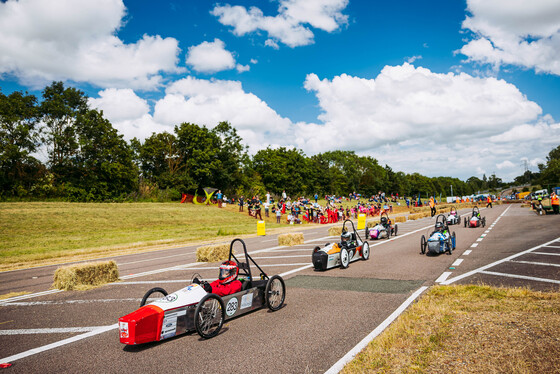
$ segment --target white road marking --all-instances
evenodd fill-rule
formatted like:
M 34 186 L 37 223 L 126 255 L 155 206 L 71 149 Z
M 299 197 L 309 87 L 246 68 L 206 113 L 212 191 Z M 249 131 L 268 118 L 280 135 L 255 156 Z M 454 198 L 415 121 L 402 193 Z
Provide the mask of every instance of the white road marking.
M 104 326 L 95 326 L 93 327 L 82 327 L 60 328 L 55 328 L 33 329 L 22 329 L 4 330 L 0 330 L 0 336 L 13 335 L 20 335 L 41 334 L 64 333 L 78 333 L 89 332 L 94 331 L 101 328 L 104 328 Z
M 467 250 L 462 254 L 464 255 L 468 255 L 473 251 L 471 250 Z
M 556 256 L 560 256 L 560 253 L 555 253 L 539 252 L 533 252 L 533 254 L 545 255 Z
M 108 326 L 100 327 L 95 330 L 53 343 L 40 347 L 36 348 L 14 355 L 3 358 L 0 359 L 0 363 L 10 363 L 23 358 L 33 355 L 65 345 L 71 343 L 94 336 L 108 331 L 113 330 L 118 328 L 118 324 L 117 323 Z
M 284 256 L 286 255 L 278 256 L 259 257 L 253 257 L 254 260 L 267 259 L 273 259 L 284 258 L 288 258 L 307 257 L 311 257 L 311 254 L 306 254 L 308 255 L 292 255 Z M 311 250 L 307 249 L 307 251 L 311 252 Z
M 440 283 L 446 280 L 452 273 L 453 272 L 443 272 L 435 281 L 435 283 Z
M 473 248 L 478 246 L 479 243 L 474 243 L 470 246 L 472 247 L 473 247 Z
M 520 275 L 511 274 L 495 272 L 487 271 L 480 271 L 480 273 L 490 275 L 491 275 L 514 278 L 518 279 L 531 280 L 541 282 L 560 284 L 560 280 L 554 280 L 550 279 L 533 277 Z
M 560 248 L 560 246 L 556 246 L 549 245 L 545 247 L 549 248 Z
M 407 307 L 425 291 L 428 287 L 423 286 L 415 292 L 375 329 L 369 334 L 344 356 L 331 367 L 325 374 L 334 374 L 339 373 L 348 362 L 349 362 L 363 349 L 392 323 Z
M 51 290 L 35 293 L 23 295 L 9 298 L 8 299 L 0 300 L 0 306 L 5 305 L 3 304 L 8 304 L 15 301 L 23 300 L 36 297 L 48 295 L 60 292 L 64 292 L 62 290 L 54 289 L 55 290 Z
M 451 266 L 456 267 L 454 266 L 459 266 L 463 261 L 463 259 L 456 259 Z
M 560 264 L 544 263 L 540 262 L 522 261 L 512 261 L 510 262 L 517 263 L 534 265 L 551 266 L 556 267 L 560 267 Z
M 479 242 L 483 240 L 485 238 L 477 238 L 477 242 Z
M 529 249 L 510 256 L 479 268 L 463 274 L 450 279 L 442 283 L 443 284 L 447 285 L 468 277 L 500 264 L 534 251 L 558 240 L 560 238 L 557 238 L 551 241 L 534 247 Z
M 123 298 L 121 299 L 103 299 L 81 300 L 74 300 L 52 301 L 45 301 L 23 302 L 12 302 L 7 306 L 34 306 L 55 305 L 78 304 L 98 303 L 119 302 L 128 302 L 132 301 L 137 302 L 141 301 L 141 298 Z

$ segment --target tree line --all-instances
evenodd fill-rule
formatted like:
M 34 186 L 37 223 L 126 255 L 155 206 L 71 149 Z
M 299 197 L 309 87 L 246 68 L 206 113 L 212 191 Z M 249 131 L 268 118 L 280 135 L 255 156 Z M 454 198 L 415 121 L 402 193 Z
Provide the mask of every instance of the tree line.
M 263 195 L 268 191 L 276 195 L 285 190 L 290 196 L 324 194 L 346 195 L 353 192 L 369 195 L 382 191 L 402 195 L 450 195 L 452 186 L 454 195 L 467 195 L 490 189 L 497 189 L 506 185 L 494 175 L 480 179 L 473 176 L 465 181 L 449 177 L 428 177 L 415 173 L 410 174 L 394 171 L 388 166 L 382 166 L 371 156 L 358 156 L 352 151 L 330 151 L 308 157 L 299 149 L 281 147 L 264 149 L 251 156 L 235 128 L 225 121 L 212 128 L 187 122 L 176 125 L 173 132 L 154 133 L 143 141 L 134 138 L 128 143 L 99 110 L 89 107 L 86 95 L 78 89 L 67 87 L 61 82 L 54 82 L 43 89 L 41 100 L 30 94 L 16 91 L 8 95 L 0 93 L 0 199 L 59 199 L 71 201 L 118 201 L 154 199 L 179 199 L 182 193 L 193 193 L 207 186 L 220 189 L 229 195 Z M 538 178 L 556 178 L 559 166 L 560 146 L 549 154 L 547 165 L 542 165 Z M 42 162 L 36 154 L 40 150 L 47 154 Z

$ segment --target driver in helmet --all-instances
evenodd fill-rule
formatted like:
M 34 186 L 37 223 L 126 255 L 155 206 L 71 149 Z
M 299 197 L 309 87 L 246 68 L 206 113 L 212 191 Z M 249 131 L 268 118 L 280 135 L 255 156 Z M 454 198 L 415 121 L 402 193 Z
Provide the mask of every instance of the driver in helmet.
M 435 231 L 438 232 L 443 232 L 443 223 L 441 222 L 437 222 L 435 225 Z
M 342 246 L 348 247 L 350 245 L 351 239 L 351 233 L 347 231 L 346 231 L 341 234 L 341 242 Z
M 219 278 L 211 283 L 201 281 L 197 278 L 192 282 L 199 284 L 209 293 L 213 293 L 221 297 L 226 296 L 241 291 L 242 287 L 242 283 L 237 278 L 239 270 L 238 265 L 233 261 L 230 260 L 223 262 L 220 266 Z

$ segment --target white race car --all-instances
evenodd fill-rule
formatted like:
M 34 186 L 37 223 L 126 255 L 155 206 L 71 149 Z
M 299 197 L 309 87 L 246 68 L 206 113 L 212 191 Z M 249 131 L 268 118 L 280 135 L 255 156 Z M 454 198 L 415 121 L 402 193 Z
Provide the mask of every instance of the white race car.
M 367 241 L 362 241 L 351 220 L 344 220 L 340 243 L 328 243 L 323 247 L 315 247 L 312 254 L 312 262 L 315 270 L 326 270 L 335 267 L 347 268 L 349 263 L 360 259 L 367 260 L 370 254 L 370 249 Z M 348 222 L 352 225 L 352 232 L 345 227 Z
M 207 339 L 216 336 L 222 328 L 224 321 L 237 317 L 259 308 L 266 306 L 273 311 L 280 309 L 284 304 L 285 294 L 285 285 L 283 280 L 278 274 L 269 278 L 248 254 L 244 242 L 240 239 L 236 239 L 231 242 L 229 259 L 237 262 L 239 269 L 239 275 L 245 277 L 242 282 L 242 290 L 236 293 L 221 297 L 212 293 L 207 293 L 201 285 L 194 283 L 173 293 L 169 294 L 162 288 L 153 288 L 146 293 L 138 310 L 119 318 L 119 334 L 121 344 L 133 345 L 163 340 L 186 332 L 196 330 L 201 337 Z M 240 241 L 243 245 L 245 256 L 245 262 L 240 262 L 233 254 L 232 249 L 235 241 Z M 260 270 L 260 278 L 252 279 L 250 262 Z M 146 304 L 150 295 L 161 293 L 164 297 Z
M 455 207 L 452 207 L 450 212 L 446 219 L 448 225 L 452 225 L 456 224 L 460 225 L 461 223 L 461 217 Z

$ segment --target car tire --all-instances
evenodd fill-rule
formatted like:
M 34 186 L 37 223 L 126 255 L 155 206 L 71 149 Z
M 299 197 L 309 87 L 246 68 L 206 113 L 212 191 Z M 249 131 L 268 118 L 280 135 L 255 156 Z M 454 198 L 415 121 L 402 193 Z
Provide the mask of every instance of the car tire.
M 208 294 L 202 298 L 195 309 L 194 322 L 197 333 L 204 339 L 208 339 L 216 336 L 223 326 L 225 309 L 223 301 L 217 294 Z
M 461 217 L 458 217 L 457 222 L 458 225 L 462 224 L 461 223 Z
M 468 221 L 466 218 L 464 221 L 464 226 L 466 229 Z
M 452 234 L 452 239 L 453 249 L 456 249 L 456 235 L 454 231 Z
M 451 255 L 453 250 L 452 245 L 452 243 L 451 238 L 448 238 L 447 240 L 448 254 Z
M 370 247 L 368 242 L 364 242 L 362 249 L 362 257 L 361 257 L 364 261 L 369 259 L 370 253 Z
M 284 305 L 285 295 L 285 284 L 282 278 L 278 275 L 275 275 L 269 279 L 266 285 L 265 292 L 265 301 L 268 308 L 272 311 L 276 311 L 280 309 Z
M 482 227 L 485 227 L 486 223 L 486 221 L 484 217 L 482 220 Z
M 161 293 L 163 296 L 164 297 L 168 295 L 168 294 L 164 289 L 159 287 L 155 287 L 146 292 L 143 298 L 142 299 L 140 306 L 141 307 L 145 305 L 148 299 L 152 294 L 157 293 Z
M 426 249 L 427 243 L 426 239 L 424 235 L 422 235 L 421 240 L 421 253 L 424 254 L 426 253 Z
M 397 236 L 398 230 L 398 226 L 399 225 L 395 224 L 394 232 L 394 236 Z
M 350 260 L 349 254 L 346 248 L 341 248 L 340 253 L 340 267 L 344 269 L 348 267 Z

